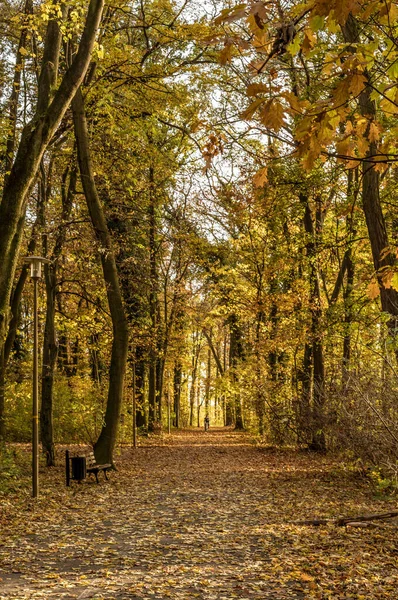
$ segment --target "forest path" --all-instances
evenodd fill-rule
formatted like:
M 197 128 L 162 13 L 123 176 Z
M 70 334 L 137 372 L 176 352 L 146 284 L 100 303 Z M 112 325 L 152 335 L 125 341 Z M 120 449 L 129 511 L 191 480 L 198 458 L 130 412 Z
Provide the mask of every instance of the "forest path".
M 363 529 L 328 527 L 315 528 L 299 526 L 289 523 L 298 519 L 388 511 L 395 508 L 395 503 L 373 499 L 368 486 L 350 472 L 342 470 L 335 459 L 294 452 L 259 448 L 251 444 L 248 435 L 225 429 L 212 429 L 208 432 L 189 430 L 145 442 L 144 447 L 123 449 L 119 458 L 120 471 L 110 475 L 111 482 L 72 484 L 71 488 L 64 488 L 62 467 L 42 473 L 40 498 L 34 503 L 26 489 L 23 505 L 19 497 L 0 500 L 0 598 L 19 600 L 31 598 L 62 599 L 190 600 L 196 598 L 203 600 L 365 599 L 398 598 L 398 546 L 395 523 L 379 523 L 377 527 Z

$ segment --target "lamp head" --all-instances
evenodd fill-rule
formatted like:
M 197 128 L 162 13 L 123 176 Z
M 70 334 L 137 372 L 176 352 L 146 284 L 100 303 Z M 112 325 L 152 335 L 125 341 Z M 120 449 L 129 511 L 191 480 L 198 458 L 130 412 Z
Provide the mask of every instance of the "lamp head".
M 42 275 L 42 264 L 47 263 L 47 264 L 52 262 L 49 259 L 37 256 L 25 257 L 24 262 L 30 263 L 30 274 L 33 279 L 41 279 Z

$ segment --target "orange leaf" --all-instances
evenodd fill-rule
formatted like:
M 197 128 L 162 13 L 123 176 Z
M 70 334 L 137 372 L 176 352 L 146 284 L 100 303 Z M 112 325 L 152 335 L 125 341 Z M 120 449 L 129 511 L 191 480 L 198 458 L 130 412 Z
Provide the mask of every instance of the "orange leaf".
M 246 92 L 249 97 L 257 95 L 259 93 L 266 92 L 269 90 L 269 86 L 265 84 L 261 83 L 256 83 L 248 86 Z
M 254 176 L 253 180 L 255 187 L 262 187 L 268 180 L 268 167 L 264 167 L 258 171 Z
M 261 122 L 267 127 L 276 131 L 276 132 L 280 130 L 284 123 L 284 109 L 281 103 L 275 100 L 270 100 L 261 112 L 260 117 Z
M 241 114 L 241 118 L 250 120 L 254 115 L 255 113 L 258 109 L 266 100 L 265 98 L 258 98 L 252 102 Z
M 378 282 L 374 279 L 373 278 L 367 288 L 367 294 L 370 299 L 373 300 L 379 296 L 380 292 L 380 290 Z

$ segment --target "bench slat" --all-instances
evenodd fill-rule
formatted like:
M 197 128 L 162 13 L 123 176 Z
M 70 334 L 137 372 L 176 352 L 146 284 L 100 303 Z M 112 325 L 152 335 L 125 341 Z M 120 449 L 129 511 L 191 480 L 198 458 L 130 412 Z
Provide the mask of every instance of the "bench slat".
M 98 484 L 99 483 L 98 476 L 99 471 L 103 471 L 106 479 L 108 479 L 107 475 L 107 471 L 113 468 L 113 464 L 97 464 L 96 461 L 95 456 L 93 451 L 77 451 L 72 453 L 67 450 L 67 463 L 73 457 L 84 457 L 86 460 L 86 472 L 95 475 Z M 69 476 L 68 478 L 69 470 L 69 465 L 67 468 L 67 485 L 69 485 Z

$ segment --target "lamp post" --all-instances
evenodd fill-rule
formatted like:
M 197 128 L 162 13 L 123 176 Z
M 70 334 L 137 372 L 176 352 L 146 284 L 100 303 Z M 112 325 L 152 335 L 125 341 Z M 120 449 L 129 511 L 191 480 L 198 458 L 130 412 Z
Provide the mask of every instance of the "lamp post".
M 32 408 L 32 495 L 35 499 L 38 495 L 39 473 L 39 453 L 38 449 L 39 445 L 38 428 L 38 399 L 39 395 L 38 374 L 38 282 L 42 275 L 42 264 L 52 262 L 48 259 L 36 256 L 25 257 L 25 262 L 30 263 L 30 273 L 34 286 L 34 336 L 33 359 L 33 391 L 32 395 L 33 399 Z

